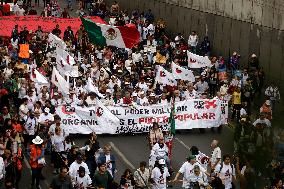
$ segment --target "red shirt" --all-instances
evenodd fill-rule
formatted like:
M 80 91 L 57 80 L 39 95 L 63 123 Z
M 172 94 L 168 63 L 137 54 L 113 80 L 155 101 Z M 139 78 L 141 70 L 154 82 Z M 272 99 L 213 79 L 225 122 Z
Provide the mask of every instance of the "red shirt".
M 3 11 L 4 15 L 5 13 L 9 13 L 10 11 L 10 5 L 8 4 L 4 4 L 3 7 Z

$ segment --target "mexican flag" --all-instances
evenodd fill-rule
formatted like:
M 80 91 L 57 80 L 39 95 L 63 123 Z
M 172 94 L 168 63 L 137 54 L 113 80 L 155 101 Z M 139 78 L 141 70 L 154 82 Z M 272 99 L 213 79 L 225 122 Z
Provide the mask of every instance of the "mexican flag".
M 174 135 L 176 134 L 175 123 L 175 101 L 173 98 L 172 105 L 170 116 L 169 119 L 170 128 L 170 132 L 173 136 Z
M 100 46 L 115 46 L 119 48 L 132 48 L 135 44 L 139 43 L 140 35 L 139 31 L 135 28 L 134 27 L 120 26 L 114 26 L 96 23 L 88 19 L 81 17 L 82 22 L 87 33 L 88 33 L 89 41 Z

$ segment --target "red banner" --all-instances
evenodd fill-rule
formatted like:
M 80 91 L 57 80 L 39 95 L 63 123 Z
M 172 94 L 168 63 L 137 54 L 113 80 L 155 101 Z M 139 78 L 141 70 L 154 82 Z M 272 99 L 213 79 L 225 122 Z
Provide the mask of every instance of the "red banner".
M 58 24 L 60 28 L 62 33 L 61 32 L 62 38 L 64 32 L 67 28 L 69 25 L 75 34 L 80 27 L 82 23 L 80 19 L 81 18 L 58 18 L 52 17 L 30 16 L 2 16 L 4 17 L 0 17 L 0 36 L 11 37 L 11 34 L 13 29 L 15 25 L 19 25 L 19 31 L 23 30 L 25 25 L 29 31 L 32 30 L 33 32 L 37 30 L 39 25 L 40 26 L 41 26 L 43 31 L 48 33 L 52 31 L 55 27 L 57 23 Z M 87 17 L 96 23 L 105 24 L 107 23 L 104 20 L 99 17 Z

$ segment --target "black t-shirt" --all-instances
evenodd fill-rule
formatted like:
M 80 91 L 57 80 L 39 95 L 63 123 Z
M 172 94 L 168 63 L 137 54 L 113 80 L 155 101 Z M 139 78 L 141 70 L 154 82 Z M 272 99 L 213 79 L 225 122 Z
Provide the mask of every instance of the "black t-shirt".
M 65 178 L 60 178 L 60 176 L 55 176 L 57 177 L 54 177 L 50 185 L 50 188 L 55 189 L 73 189 L 73 187 L 70 176 L 66 176 Z
M 100 148 L 99 143 L 97 140 L 95 143 L 93 143 L 89 151 L 87 150 L 86 149 L 85 154 L 86 160 L 94 160 L 94 156 L 96 151 Z M 91 143 L 88 141 L 84 144 L 88 145 Z

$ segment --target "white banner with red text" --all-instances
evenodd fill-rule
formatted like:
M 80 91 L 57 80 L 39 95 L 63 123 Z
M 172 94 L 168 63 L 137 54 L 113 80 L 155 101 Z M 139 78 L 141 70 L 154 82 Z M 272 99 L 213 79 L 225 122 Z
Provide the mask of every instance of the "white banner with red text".
M 170 126 L 168 123 L 171 109 L 171 104 L 166 105 L 138 106 L 125 107 L 119 106 L 107 106 L 108 110 L 119 119 L 119 122 L 113 122 L 111 123 L 107 121 L 103 125 L 103 120 L 107 120 L 109 113 L 101 107 L 96 106 L 89 108 L 85 108 L 77 107 L 73 108 L 62 106 L 57 108 L 56 112 L 61 118 L 64 128 L 68 130 L 69 133 L 76 133 L 87 134 L 93 132 L 100 134 L 106 133 L 107 134 L 136 133 L 149 132 L 150 129 L 154 122 L 158 122 L 163 130 L 168 130 Z M 192 99 L 194 100 L 181 101 L 175 103 L 175 122 L 177 130 L 183 129 L 204 128 L 218 127 L 222 124 L 226 124 L 228 115 L 226 114 L 228 106 L 223 101 L 212 99 Z M 105 116 L 105 119 L 101 118 Z

